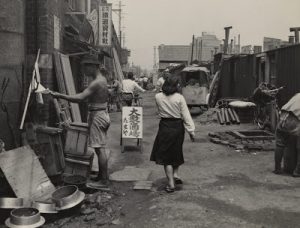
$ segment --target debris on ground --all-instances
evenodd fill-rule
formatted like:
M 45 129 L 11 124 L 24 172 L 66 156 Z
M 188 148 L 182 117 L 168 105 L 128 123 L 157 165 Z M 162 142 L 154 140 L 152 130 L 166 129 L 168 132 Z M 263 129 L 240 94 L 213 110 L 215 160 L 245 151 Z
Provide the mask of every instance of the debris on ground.
M 198 116 L 195 120 L 195 122 L 200 122 L 198 123 L 205 124 L 216 123 L 218 121 L 217 116 L 217 109 L 215 108 L 211 108 L 209 109 L 202 114 Z
M 152 188 L 153 182 L 151 181 L 138 181 L 134 184 L 133 189 L 136 190 L 151 190 Z
M 116 225 L 121 224 L 120 218 L 123 214 L 121 211 L 123 207 L 118 201 L 119 197 L 124 197 L 121 193 L 112 190 L 111 192 L 104 192 L 100 191 L 90 194 L 86 194 L 86 198 L 82 205 L 78 209 L 76 213 L 76 211 L 72 211 L 70 216 L 66 217 L 61 216 L 58 214 L 55 222 L 53 225 L 56 227 L 67 227 L 71 223 L 83 223 L 87 224 L 91 223 L 95 223 L 99 226 L 110 225 Z M 51 224 L 47 225 L 49 226 L 45 225 L 46 228 L 51 227 Z
M 238 133 L 237 133 L 233 131 L 225 131 L 223 132 L 211 132 L 207 135 L 209 136 L 212 143 L 219 144 L 231 147 L 240 152 L 241 151 L 274 151 L 275 149 L 275 141 L 274 137 L 271 133 L 267 134 L 265 131 L 261 131 L 261 135 L 269 135 L 267 136 L 238 137 Z M 255 131 L 256 134 L 259 131 Z M 255 132 L 253 131 L 248 131 L 251 132 Z

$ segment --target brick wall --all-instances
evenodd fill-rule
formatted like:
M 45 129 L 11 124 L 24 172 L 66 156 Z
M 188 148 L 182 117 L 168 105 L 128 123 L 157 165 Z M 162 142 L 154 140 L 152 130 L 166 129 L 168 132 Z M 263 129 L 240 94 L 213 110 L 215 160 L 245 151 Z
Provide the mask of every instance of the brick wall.
M 56 89 L 55 74 L 55 70 L 52 63 L 52 54 L 55 49 L 54 46 L 54 17 L 56 17 L 60 23 L 59 35 L 60 35 L 58 43 L 62 44 L 62 31 L 63 11 L 66 0 L 26 0 L 26 22 L 25 26 L 26 36 L 26 45 L 27 67 L 27 88 L 31 78 L 34 63 L 39 47 L 40 49 L 40 65 L 39 63 L 41 78 L 41 84 L 45 87 L 52 89 Z M 35 116 L 34 121 L 39 123 L 52 124 L 56 114 L 52 108 L 51 100 L 47 96 L 43 96 L 44 100 L 44 105 L 38 105 L 30 110 L 33 114 L 32 115 Z M 57 50 L 61 50 L 61 45 L 57 45 Z M 33 113 L 39 113 L 39 116 Z
M 23 96 L 24 68 L 25 51 L 24 46 L 24 26 L 25 0 L 0 0 L 0 85 L 2 86 L 0 90 L 1 93 L 0 98 L 1 102 L 0 109 L 0 139 L 4 141 L 6 150 L 10 150 L 19 146 L 21 141 L 20 133 L 19 129 L 21 116 L 23 112 L 23 107 L 22 100 Z

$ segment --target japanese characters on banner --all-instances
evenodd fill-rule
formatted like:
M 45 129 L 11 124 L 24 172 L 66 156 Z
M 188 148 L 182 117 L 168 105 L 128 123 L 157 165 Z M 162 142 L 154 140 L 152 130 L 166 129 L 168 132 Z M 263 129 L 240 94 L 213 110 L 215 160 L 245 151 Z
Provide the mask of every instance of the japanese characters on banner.
M 140 140 L 143 136 L 143 111 L 142 107 L 123 107 L 122 110 L 122 138 L 140 138 Z
M 99 31 L 98 29 L 99 35 L 99 45 L 102 46 L 109 46 L 111 45 L 112 35 L 112 4 L 107 4 L 103 5 L 100 5 L 99 8 Z

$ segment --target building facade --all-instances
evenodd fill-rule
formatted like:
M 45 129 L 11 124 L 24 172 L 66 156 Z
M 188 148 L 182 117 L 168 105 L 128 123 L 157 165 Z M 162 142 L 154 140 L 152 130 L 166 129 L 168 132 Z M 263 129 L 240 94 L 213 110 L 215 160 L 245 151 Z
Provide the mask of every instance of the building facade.
M 180 63 L 188 64 L 190 56 L 190 46 L 188 45 L 166 45 L 162 44 L 158 46 L 159 64 L 159 71 L 162 71 L 167 68 L 170 64 L 175 63 L 182 64 Z
M 193 60 L 197 60 L 201 62 L 207 62 L 213 60 L 213 56 L 220 51 L 220 48 L 221 40 L 218 39 L 215 35 L 204 32 L 203 32 L 201 37 L 197 37 L 194 42 L 193 48 Z
M 83 55 L 75 53 L 87 53 L 92 50 L 102 54 L 99 58 L 107 67 L 112 72 L 114 71 L 113 50 L 115 48 L 119 62 L 123 65 L 127 65 L 129 52 L 122 49 L 115 30 L 112 25 L 111 46 L 107 47 L 99 46 L 96 42 L 98 34 L 94 32 L 92 23 L 88 20 L 93 10 L 98 10 L 100 4 L 106 4 L 104 0 L 0 0 L 0 60 L 0 83 L 4 85 L 1 98 L 0 123 L 1 128 L 0 137 L 6 144 L 6 149 L 10 149 L 21 145 L 21 132 L 19 128 L 31 79 L 35 60 L 39 49 L 40 50 L 39 67 L 41 83 L 44 87 L 57 91 L 56 71 L 54 65 L 54 52 L 58 52 L 69 55 L 70 62 L 77 92 L 82 91 L 82 75 L 80 69 L 80 62 Z M 52 101 L 49 96 L 43 96 L 44 104 L 40 105 L 35 102 L 35 96 L 32 96 L 29 104 L 27 117 L 24 122 L 31 122 L 44 125 L 53 126 L 56 121 L 56 116 Z

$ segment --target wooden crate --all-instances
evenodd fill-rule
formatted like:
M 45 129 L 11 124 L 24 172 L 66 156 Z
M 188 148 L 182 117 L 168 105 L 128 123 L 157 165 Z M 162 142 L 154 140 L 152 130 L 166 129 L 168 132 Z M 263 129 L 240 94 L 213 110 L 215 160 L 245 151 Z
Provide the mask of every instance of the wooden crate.
M 63 146 L 61 138 L 62 132 L 62 130 L 58 128 L 46 127 L 42 126 L 44 127 L 37 127 L 36 130 L 35 129 L 38 145 L 38 154 L 40 158 L 42 165 L 46 172 L 48 176 L 53 176 L 61 174 L 63 172 L 65 165 Z
M 86 123 L 79 123 L 73 122 L 75 123 L 71 123 L 67 130 L 66 137 L 65 145 L 65 149 L 64 150 L 66 154 L 77 155 L 86 155 L 87 153 L 88 133 L 88 124 Z
M 64 174 L 67 175 L 79 175 L 83 176 L 87 178 L 89 177 L 93 162 L 94 154 L 95 153 L 89 153 L 84 156 L 76 156 L 70 154 L 66 154 L 65 159 L 66 166 L 65 169 Z

